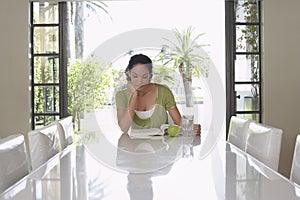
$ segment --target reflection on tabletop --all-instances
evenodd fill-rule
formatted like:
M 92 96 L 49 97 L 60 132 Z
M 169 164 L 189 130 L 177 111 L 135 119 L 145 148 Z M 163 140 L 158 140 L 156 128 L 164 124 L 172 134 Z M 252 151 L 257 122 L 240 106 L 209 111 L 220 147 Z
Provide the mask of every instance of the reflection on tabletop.
M 200 141 L 199 137 L 192 138 L 176 137 L 171 137 L 165 136 L 159 139 L 131 139 L 128 134 L 122 134 L 118 141 L 118 145 L 117 156 L 116 162 L 118 167 L 132 173 L 137 173 L 154 172 L 171 165 L 182 155 L 183 147 L 184 145 L 188 145 L 192 147 L 196 142 L 193 141 Z
M 180 136 L 176 137 L 162 136 L 152 136 L 156 139 L 146 138 L 131 138 L 127 133 L 123 133 L 118 139 L 116 143 L 115 143 L 100 133 L 96 133 L 92 138 L 96 138 L 96 142 L 90 141 L 85 143 L 86 148 L 98 161 L 118 171 L 123 171 L 133 173 L 145 173 L 159 170 L 170 165 L 183 155 L 187 150 L 185 146 L 189 147 L 188 151 L 192 154 L 193 152 L 193 147 L 200 144 L 200 136 L 190 137 L 186 137 Z
M 185 137 L 181 136 L 175 137 L 164 136 L 156 139 L 131 139 L 128 134 L 112 135 L 105 135 L 100 132 L 94 131 L 81 136 L 80 141 L 69 146 L 63 151 L 52 158 L 38 169 L 34 171 L 5 193 L 0 195 L 0 200 L 8 199 L 33 200 L 39 199 L 56 200 L 79 200 L 102 199 L 108 200 L 121 199 L 128 199 L 132 200 L 139 199 L 167 199 L 178 200 L 187 199 L 191 200 L 198 199 L 227 199 L 231 200 L 250 199 L 279 199 L 300 199 L 298 188 L 287 179 L 281 176 L 275 171 L 267 167 L 249 155 L 223 140 L 218 142 L 206 157 L 199 157 L 205 141 L 200 141 L 200 137 Z
M 119 137 L 116 147 L 114 144 L 108 145 L 109 141 L 105 138 L 101 138 L 97 143 L 97 146 L 91 143 L 86 145 L 88 151 L 97 159 L 103 162 L 111 168 L 117 171 L 127 174 L 127 186 L 126 186 L 130 199 L 153 199 L 153 183 L 152 181 L 153 177 L 161 176 L 169 173 L 172 167 L 173 163 L 186 154 L 187 149 L 183 148 L 186 146 L 189 147 L 188 151 L 193 152 L 193 146 L 200 145 L 200 136 L 190 137 L 185 137 L 181 136 L 175 137 L 164 136 L 160 137 L 152 136 L 155 138 L 131 138 L 126 132 Z M 108 152 L 113 152 L 116 148 L 116 157 L 111 157 L 112 160 L 108 160 L 104 155 Z M 98 153 L 105 151 L 100 151 L 97 147 L 105 147 L 106 150 L 104 154 Z

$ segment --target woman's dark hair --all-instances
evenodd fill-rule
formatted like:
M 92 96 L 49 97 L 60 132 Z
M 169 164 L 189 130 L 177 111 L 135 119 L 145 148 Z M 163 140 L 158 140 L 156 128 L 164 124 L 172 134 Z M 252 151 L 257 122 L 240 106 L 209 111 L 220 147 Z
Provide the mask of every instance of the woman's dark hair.
M 140 64 L 145 64 L 147 67 L 151 75 L 152 75 L 152 70 L 153 66 L 152 65 L 152 61 L 148 56 L 141 54 L 137 54 L 135 55 L 134 55 L 130 58 L 129 63 L 126 69 L 125 68 L 125 73 L 126 73 L 134 67 L 135 65 Z

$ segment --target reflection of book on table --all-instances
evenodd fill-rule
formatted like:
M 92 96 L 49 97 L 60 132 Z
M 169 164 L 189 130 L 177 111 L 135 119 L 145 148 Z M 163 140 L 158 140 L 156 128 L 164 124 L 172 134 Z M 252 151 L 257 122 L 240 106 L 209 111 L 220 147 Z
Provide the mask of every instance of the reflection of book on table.
M 169 125 L 167 124 L 162 124 L 160 128 L 141 129 L 131 129 L 129 132 L 129 136 L 132 138 L 150 138 L 162 136 L 164 135 Z

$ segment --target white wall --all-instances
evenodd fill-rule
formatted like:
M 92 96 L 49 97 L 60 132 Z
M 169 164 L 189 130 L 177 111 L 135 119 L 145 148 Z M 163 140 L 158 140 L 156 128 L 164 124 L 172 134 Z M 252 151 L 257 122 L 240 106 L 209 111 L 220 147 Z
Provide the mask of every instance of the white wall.
M 26 134 L 30 128 L 29 120 L 30 118 L 30 109 L 29 77 L 28 42 L 28 1 L 22 0 L 2 0 L 0 8 L 0 28 L 1 26 L 0 39 L 0 92 L 1 96 L 0 101 L 0 137 L 4 137 L 16 133 Z
M 264 58 L 263 71 L 264 75 L 263 92 L 264 97 L 263 110 L 263 119 L 264 123 L 278 127 L 283 129 L 283 136 L 279 168 L 280 172 L 289 177 L 295 141 L 296 136 L 300 129 L 300 11 L 299 13 L 300 4 L 300 0 L 290 0 L 286 1 L 280 0 L 264 0 Z

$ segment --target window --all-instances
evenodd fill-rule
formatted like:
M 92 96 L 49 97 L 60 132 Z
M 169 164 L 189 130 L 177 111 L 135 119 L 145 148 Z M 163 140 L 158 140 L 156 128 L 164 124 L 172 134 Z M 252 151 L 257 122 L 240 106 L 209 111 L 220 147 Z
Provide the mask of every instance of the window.
M 31 73 L 32 109 L 32 129 L 49 124 L 52 121 L 59 118 L 61 112 L 60 105 L 60 94 L 61 90 L 60 85 L 60 70 L 61 60 L 59 40 L 60 40 L 59 7 L 58 3 L 41 3 L 35 2 L 31 4 L 31 63 L 32 69 Z
M 260 0 L 237 0 L 235 1 L 226 1 L 226 70 L 226 79 L 227 85 L 226 89 L 227 97 L 227 123 L 230 119 L 230 116 L 234 115 L 243 117 L 260 122 L 261 122 L 261 62 L 261 4 Z

